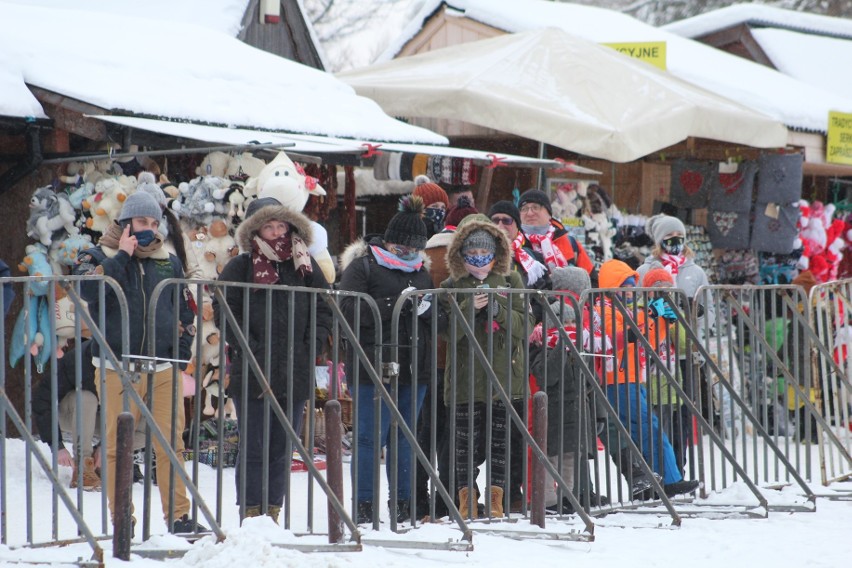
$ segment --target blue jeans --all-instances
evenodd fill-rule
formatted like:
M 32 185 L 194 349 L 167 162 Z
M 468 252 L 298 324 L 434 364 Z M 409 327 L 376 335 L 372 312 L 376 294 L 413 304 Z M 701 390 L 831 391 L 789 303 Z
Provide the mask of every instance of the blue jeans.
M 661 431 L 656 416 L 648 411 L 648 406 L 644 389 L 638 383 L 624 383 L 607 386 L 607 396 L 610 402 L 617 411 L 621 421 L 629 431 L 633 440 L 641 449 L 646 462 L 652 465 L 652 469 L 663 477 L 664 484 L 676 483 L 683 479 L 679 469 L 672 445 L 665 433 Z M 662 448 L 658 448 L 658 438 L 662 436 Z M 662 453 L 662 467 L 659 461 Z
M 268 477 L 268 505 L 281 507 L 285 496 L 288 492 L 292 457 L 292 446 L 288 447 L 289 438 L 284 428 L 270 407 L 269 430 L 264 429 L 264 400 L 251 398 L 247 400 L 247 413 L 242 412 L 242 393 L 232 395 L 237 411 L 240 437 L 246 441 L 246 469 L 245 473 L 246 507 L 262 505 L 263 477 L 263 450 L 264 438 L 268 438 L 269 442 L 267 473 Z M 292 416 L 288 416 L 295 431 L 300 432 L 304 415 L 305 401 L 294 401 Z M 235 478 L 237 490 L 237 500 L 239 504 L 241 473 L 240 468 L 241 458 L 238 454 Z M 279 400 L 286 414 L 287 404 Z
M 374 459 L 374 398 L 376 391 L 373 385 L 359 384 L 356 403 L 358 415 L 357 421 L 358 427 L 357 502 L 374 501 L 373 489 Z M 398 439 L 398 455 L 396 460 L 398 485 L 397 500 L 406 500 L 411 497 L 412 450 L 407 439 L 399 432 Z M 426 383 L 417 385 L 415 407 L 412 409 L 412 386 L 405 384 L 398 385 L 398 408 L 409 428 L 416 434 L 417 430 L 415 425 L 427 388 Z M 379 419 L 380 429 L 379 447 L 388 446 L 390 427 L 390 411 L 382 399 Z M 389 480 L 394 457 L 388 453 L 385 458 L 386 470 Z

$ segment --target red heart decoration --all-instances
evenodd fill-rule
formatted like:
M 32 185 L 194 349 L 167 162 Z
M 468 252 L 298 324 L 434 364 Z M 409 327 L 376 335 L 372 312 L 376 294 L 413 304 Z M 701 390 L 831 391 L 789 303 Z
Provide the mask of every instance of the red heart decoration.
M 700 172 L 692 170 L 687 170 L 680 174 L 680 183 L 687 195 L 695 195 L 701 188 L 703 184 L 703 177 Z
M 732 194 L 738 190 L 744 180 L 744 173 L 739 173 L 727 174 L 719 173 L 719 179 L 720 183 L 724 189 L 726 194 Z

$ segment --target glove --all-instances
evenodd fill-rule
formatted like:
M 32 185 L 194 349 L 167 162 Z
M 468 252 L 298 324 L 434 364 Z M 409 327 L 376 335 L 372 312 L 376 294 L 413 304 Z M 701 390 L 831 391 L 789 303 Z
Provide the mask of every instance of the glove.
M 649 311 L 653 317 L 661 317 L 669 321 L 677 321 L 677 315 L 672 308 L 664 298 L 657 298 L 649 303 Z

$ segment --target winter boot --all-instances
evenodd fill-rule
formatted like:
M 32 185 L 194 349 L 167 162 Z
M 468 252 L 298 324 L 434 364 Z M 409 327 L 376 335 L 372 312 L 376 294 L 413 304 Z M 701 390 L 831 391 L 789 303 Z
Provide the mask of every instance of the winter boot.
M 665 485 L 663 489 L 667 497 L 672 497 L 683 494 L 693 493 L 699 486 L 699 482 L 694 480 L 681 480 L 681 481 Z
M 391 503 L 389 499 L 388 503 L 389 513 L 396 518 L 397 523 L 410 522 L 411 518 L 410 503 L 410 499 L 398 499 L 395 511 L 390 509 Z
M 276 506 L 272 505 L 268 506 L 267 514 L 277 525 L 279 522 L 279 517 L 281 510 L 281 506 Z
M 492 518 L 503 518 L 504 514 L 503 503 L 504 491 L 501 487 L 495 486 L 490 486 L 490 493 L 491 515 Z
M 83 470 L 82 474 L 83 488 L 86 491 L 101 491 L 101 479 L 95 472 L 94 457 L 87 457 L 83 459 Z M 76 475 L 72 482 L 76 482 Z
M 253 517 L 260 517 L 260 506 L 246 506 L 243 519 Z
M 620 462 L 620 466 L 619 471 L 631 487 L 631 494 L 634 499 L 641 500 L 647 500 L 653 498 L 653 486 L 651 478 L 647 476 L 643 471 L 637 457 L 635 458 L 629 448 L 624 448 L 619 452 Z
M 474 519 L 479 518 L 478 509 L 476 501 L 476 496 L 474 493 L 474 505 L 475 509 L 471 512 L 470 507 L 470 488 L 466 487 L 459 488 L 459 511 L 463 519 Z
M 356 520 L 356 524 L 372 523 L 373 515 L 373 505 L 371 501 L 360 501 L 357 503 Z

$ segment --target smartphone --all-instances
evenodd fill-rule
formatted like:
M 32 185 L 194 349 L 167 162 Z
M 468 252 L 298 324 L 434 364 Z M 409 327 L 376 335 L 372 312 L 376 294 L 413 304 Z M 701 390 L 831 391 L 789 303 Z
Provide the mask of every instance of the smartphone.
M 477 288 L 490 288 L 490 285 L 486 283 L 480 285 L 478 285 Z

